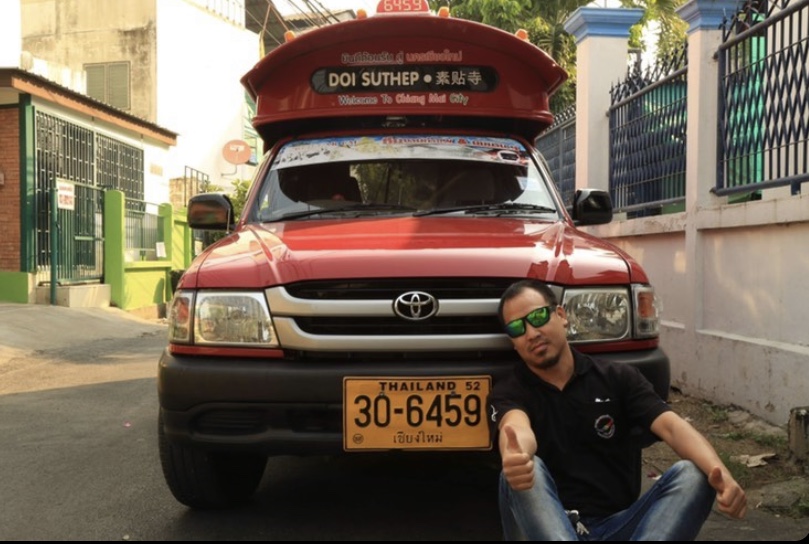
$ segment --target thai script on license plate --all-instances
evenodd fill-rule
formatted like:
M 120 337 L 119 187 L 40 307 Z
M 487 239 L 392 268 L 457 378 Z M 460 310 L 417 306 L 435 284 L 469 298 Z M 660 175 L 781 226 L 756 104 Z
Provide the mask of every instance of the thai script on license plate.
M 344 416 L 344 450 L 445 449 L 487 450 L 492 446 L 485 414 L 485 404 L 491 385 L 490 376 L 455 376 L 422 378 L 402 377 L 345 377 L 343 384 Z

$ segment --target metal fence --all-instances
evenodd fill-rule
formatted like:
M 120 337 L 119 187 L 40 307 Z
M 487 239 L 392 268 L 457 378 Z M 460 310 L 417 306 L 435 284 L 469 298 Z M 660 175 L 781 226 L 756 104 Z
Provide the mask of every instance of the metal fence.
M 185 165 L 184 171 L 184 175 L 181 182 L 181 194 L 183 205 L 186 205 L 189 199 L 194 196 L 208 191 L 210 186 L 210 176 L 206 173 Z
M 51 283 L 55 280 L 60 283 L 99 281 L 103 275 L 103 190 L 95 186 L 95 139 L 92 131 L 37 110 L 35 118 L 36 130 L 36 177 L 34 206 L 35 210 L 36 276 L 38 283 Z M 54 205 L 54 193 L 57 189 L 57 184 L 72 188 L 73 196 L 65 206 Z
M 575 146 L 576 114 L 575 103 L 556 115 L 553 124 L 536 139 L 535 145 L 546 161 L 546 165 L 561 195 L 566 206 L 572 205 L 573 196 L 575 192 L 575 162 L 576 150 Z
M 625 80 L 611 88 L 611 105 L 609 111 L 609 187 L 615 211 L 626 212 L 628 217 L 663 213 L 667 207 L 672 210 L 685 200 L 687 84 L 687 47 L 685 43 L 680 50 L 645 71 L 636 66 L 630 72 Z
M 809 0 L 767 2 L 767 0 L 747 1 L 742 9 L 723 25 L 724 39 L 717 53 L 719 76 L 719 111 L 720 127 L 716 192 L 720 195 L 743 195 L 747 198 L 758 198 L 761 190 L 773 187 L 789 186 L 793 195 L 800 194 L 801 184 L 809 181 Z
M 104 135 L 96 134 L 96 152 L 95 161 L 97 170 L 96 185 L 108 189 L 116 189 L 122 191 L 127 199 L 139 200 L 144 197 L 144 151 Z
M 70 209 L 56 207 L 56 221 L 51 223 L 49 230 L 51 236 L 49 266 L 56 266 L 55 275 L 48 277 L 49 281 L 55 277 L 59 283 L 74 283 L 100 280 L 103 275 L 104 258 L 103 247 L 103 190 L 86 184 L 73 183 L 74 198 Z M 42 270 L 51 271 L 47 264 Z M 55 226 L 55 235 L 52 230 Z
M 127 199 L 125 209 L 125 233 L 126 251 L 132 260 L 154 260 L 157 256 L 158 243 L 163 241 L 157 209 L 158 205 L 140 200 Z
M 101 282 L 103 278 L 103 208 L 104 190 L 118 189 L 124 192 L 129 202 L 134 202 L 132 212 L 145 211 L 145 205 L 137 204 L 144 194 L 143 150 L 137 148 L 51 114 L 37 110 L 35 114 L 35 158 L 36 180 L 34 193 L 36 276 L 38 284 L 59 284 Z M 63 202 L 56 200 L 57 187 L 62 187 L 67 193 Z M 147 233 L 142 236 L 149 236 L 149 218 L 140 220 L 146 224 Z M 142 244 L 151 244 L 150 238 L 136 242 Z

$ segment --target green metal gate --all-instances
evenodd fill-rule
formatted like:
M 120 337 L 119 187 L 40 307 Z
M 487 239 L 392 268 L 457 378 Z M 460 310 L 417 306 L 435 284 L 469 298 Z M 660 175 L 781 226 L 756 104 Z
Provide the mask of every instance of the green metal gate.
M 36 176 L 35 195 L 36 239 L 36 279 L 38 284 L 100 283 L 103 279 L 104 265 L 103 242 L 103 202 L 105 189 L 120 189 L 130 198 L 143 199 L 143 151 L 50 114 L 36 110 Z
M 93 131 L 37 110 L 35 119 L 36 131 L 36 175 L 35 198 L 36 230 L 36 278 L 38 284 L 87 282 L 91 281 L 100 282 L 103 274 L 103 191 L 95 186 L 94 135 Z M 55 195 L 58 187 L 62 187 L 62 202 L 57 207 Z M 73 199 L 67 193 L 66 187 L 72 187 Z

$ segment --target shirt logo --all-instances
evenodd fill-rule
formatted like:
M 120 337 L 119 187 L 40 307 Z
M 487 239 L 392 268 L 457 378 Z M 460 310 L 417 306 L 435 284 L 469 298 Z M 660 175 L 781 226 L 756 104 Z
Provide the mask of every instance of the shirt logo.
M 613 437 L 615 433 L 615 423 L 611 415 L 606 414 L 598 417 L 595 421 L 594 428 L 598 436 L 605 439 L 608 439 Z
M 492 422 L 496 422 L 496 417 L 498 413 L 496 409 L 493 405 L 490 405 L 491 411 L 491 420 Z

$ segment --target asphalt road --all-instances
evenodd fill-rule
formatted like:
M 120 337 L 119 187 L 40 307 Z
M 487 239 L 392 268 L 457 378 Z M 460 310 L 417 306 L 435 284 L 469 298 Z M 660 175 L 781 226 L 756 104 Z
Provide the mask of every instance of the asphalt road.
M 0 304 L 0 533 L 1 541 L 192 540 L 216 541 L 265 540 L 467 540 L 490 541 L 501 539 L 496 503 L 496 469 L 464 456 L 387 455 L 361 454 L 340 457 L 272 458 L 254 501 L 238 509 L 215 512 L 192 511 L 175 500 L 164 483 L 157 452 L 157 395 L 155 379 L 158 357 L 165 344 L 165 325 L 134 318 L 114 309 L 89 310 Z M 740 523 L 712 513 L 697 540 L 750 541 L 799 540 L 809 534 L 809 519 L 791 520 L 754 510 Z
M 307 458 L 282 457 L 270 459 L 262 485 L 251 503 L 239 509 L 219 512 L 195 512 L 176 502 L 164 482 L 158 458 L 156 433 L 157 399 L 155 376 L 159 354 L 165 343 L 165 327 L 123 322 L 122 335 L 105 325 L 85 325 L 86 338 L 78 331 L 61 330 L 36 343 L 46 349 L 27 351 L 18 337 L 14 349 L 5 344 L 5 358 L 0 358 L 0 437 L 0 540 L 228 540 L 496 540 L 500 538 L 494 487 L 496 471 L 464 457 L 390 456 L 311 457 Z

